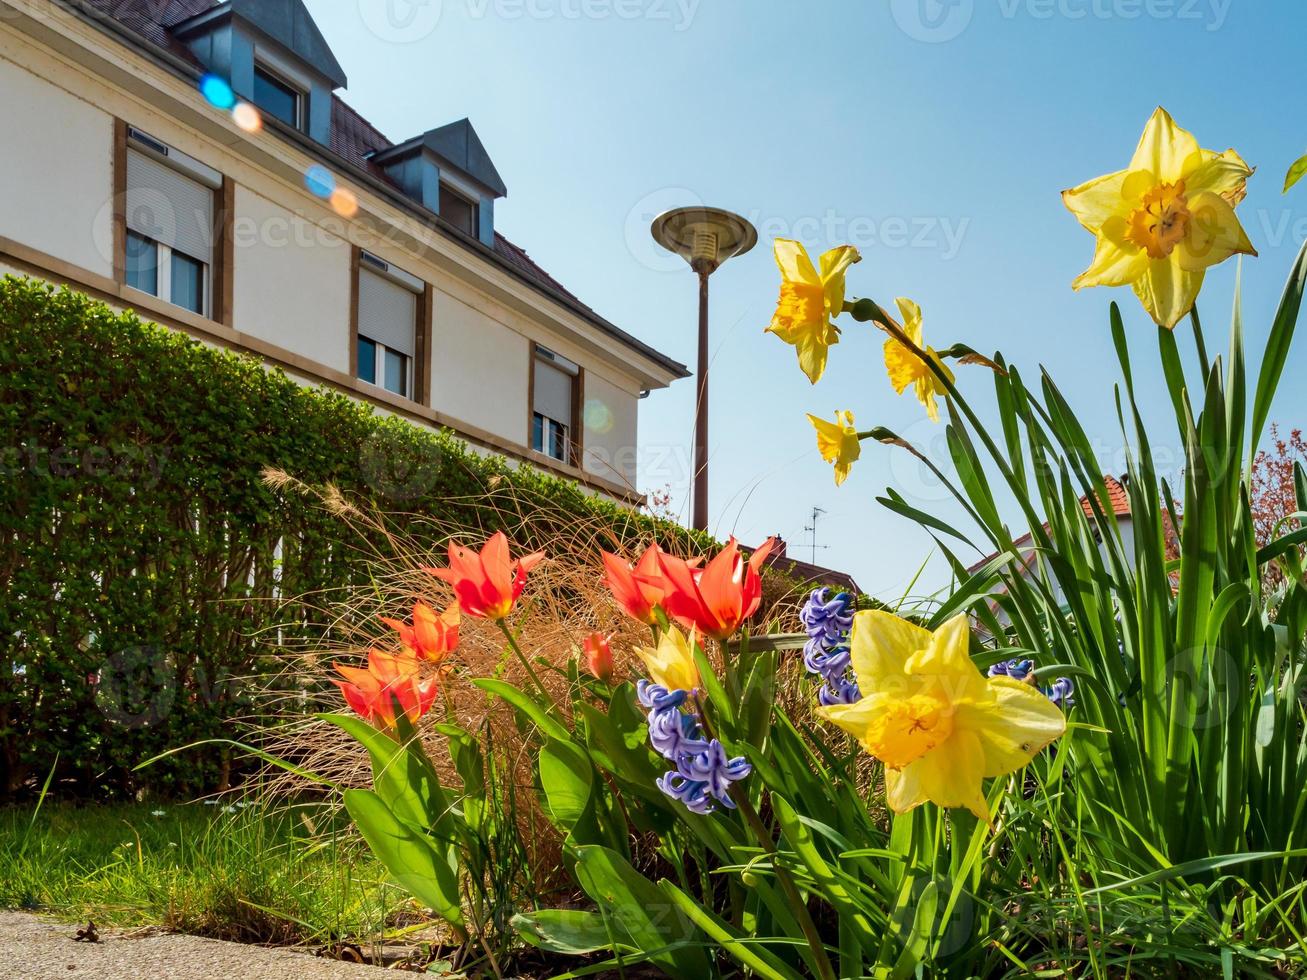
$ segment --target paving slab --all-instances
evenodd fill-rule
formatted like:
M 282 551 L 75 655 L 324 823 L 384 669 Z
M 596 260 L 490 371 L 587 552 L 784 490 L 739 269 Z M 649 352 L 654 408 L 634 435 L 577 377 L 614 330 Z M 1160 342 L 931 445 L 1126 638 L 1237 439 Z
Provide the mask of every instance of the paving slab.
M 78 927 L 24 913 L 0 912 L 0 976 L 17 980 L 149 980 L 160 978 L 183 978 L 193 980 L 376 980 L 397 974 L 372 967 L 326 959 L 291 950 L 265 948 L 149 930 L 130 932 L 100 931 L 100 942 L 76 942 Z

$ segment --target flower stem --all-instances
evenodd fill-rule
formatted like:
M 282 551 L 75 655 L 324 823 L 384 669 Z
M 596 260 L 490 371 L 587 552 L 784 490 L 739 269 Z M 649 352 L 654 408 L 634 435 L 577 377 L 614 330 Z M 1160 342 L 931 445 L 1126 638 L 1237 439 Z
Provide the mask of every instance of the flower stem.
M 496 623 L 505 636 L 510 647 L 517 657 L 527 673 L 544 702 L 543 706 L 548 710 L 553 704 L 553 699 L 543 684 L 538 674 L 519 646 L 516 639 L 509 628 L 505 620 L 499 618 Z
M 787 900 L 791 905 L 813 955 L 815 968 L 822 980 L 836 980 L 836 975 L 816 926 L 802 897 L 789 872 L 776 861 L 777 852 L 774 839 L 749 799 L 747 789 L 737 784 L 731 791 L 732 798 L 761 846 L 772 856 L 774 870 Z
M 747 788 L 736 782 L 730 789 L 731 797 L 759 845 L 772 857 L 774 870 L 787 900 L 791 906 L 813 954 L 814 966 L 822 980 L 836 980 L 836 974 L 827 954 L 819 932 L 789 872 L 776 861 L 777 850 L 773 836 L 762 820 L 749 798 Z M 716 738 L 707 714 L 705 705 L 697 692 L 694 697 L 700 723 L 709 738 Z

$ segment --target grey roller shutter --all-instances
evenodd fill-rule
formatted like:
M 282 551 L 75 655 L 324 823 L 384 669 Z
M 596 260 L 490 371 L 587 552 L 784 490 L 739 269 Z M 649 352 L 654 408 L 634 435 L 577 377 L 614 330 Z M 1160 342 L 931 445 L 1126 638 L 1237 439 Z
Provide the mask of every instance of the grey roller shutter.
M 414 356 L 418 298 L 416 294 L 391 280 L 365 269 L 360 269 L 358 330 L 360 334 L 408 357 Z
M 564 425 L 570 426 L 572 422 L 573 391 L 574 379 L 572 375 L 541 359 L 537 358 L 534 365 L 534 411 Z
M 126 219 L 128 228 L 206 264 L 212 264 L 214 227 L 214 193 L 210 188 L 153 158 L 129 148 L 127 155 Z

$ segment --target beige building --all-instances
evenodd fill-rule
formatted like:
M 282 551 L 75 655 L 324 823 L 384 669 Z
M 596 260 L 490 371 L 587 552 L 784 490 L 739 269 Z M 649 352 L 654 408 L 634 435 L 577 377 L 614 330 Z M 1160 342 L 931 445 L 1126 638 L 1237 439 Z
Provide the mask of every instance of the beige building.
M 307 383 L 327 385 L 418 423 L 451 428 L 475 447 L 555 471 L 620 500 L 635 501 L 638 402 L 644 394 L 688 375 L 683 366 L 607 322 L 494 229 L 495 204 L 508 191 L 467 119 L 394 144 L 340 100 L 345 74 L 299 0 L 0 0 L 0 269 L 63 283 L 216 345 L 251 352 Z

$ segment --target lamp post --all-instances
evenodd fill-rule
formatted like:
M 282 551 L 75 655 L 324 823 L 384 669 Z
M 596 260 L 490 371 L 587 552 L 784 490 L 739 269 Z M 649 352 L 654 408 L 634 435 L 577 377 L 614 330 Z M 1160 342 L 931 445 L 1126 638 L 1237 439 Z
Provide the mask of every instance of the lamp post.
M 708 389 L 709 349 L 708 332 L 709 276 L 730 258 L 748 253 L 757 243 L 757 231 L 745 218 L 723 210 L 704 207 L 687 207 L 663 213 L 654 220 L 651 231 L 656 243 L 686 260 L 699 279 L 698 381 L 695 430 L 693 513 L 693 528 L 706 531 L 708 525 Z

